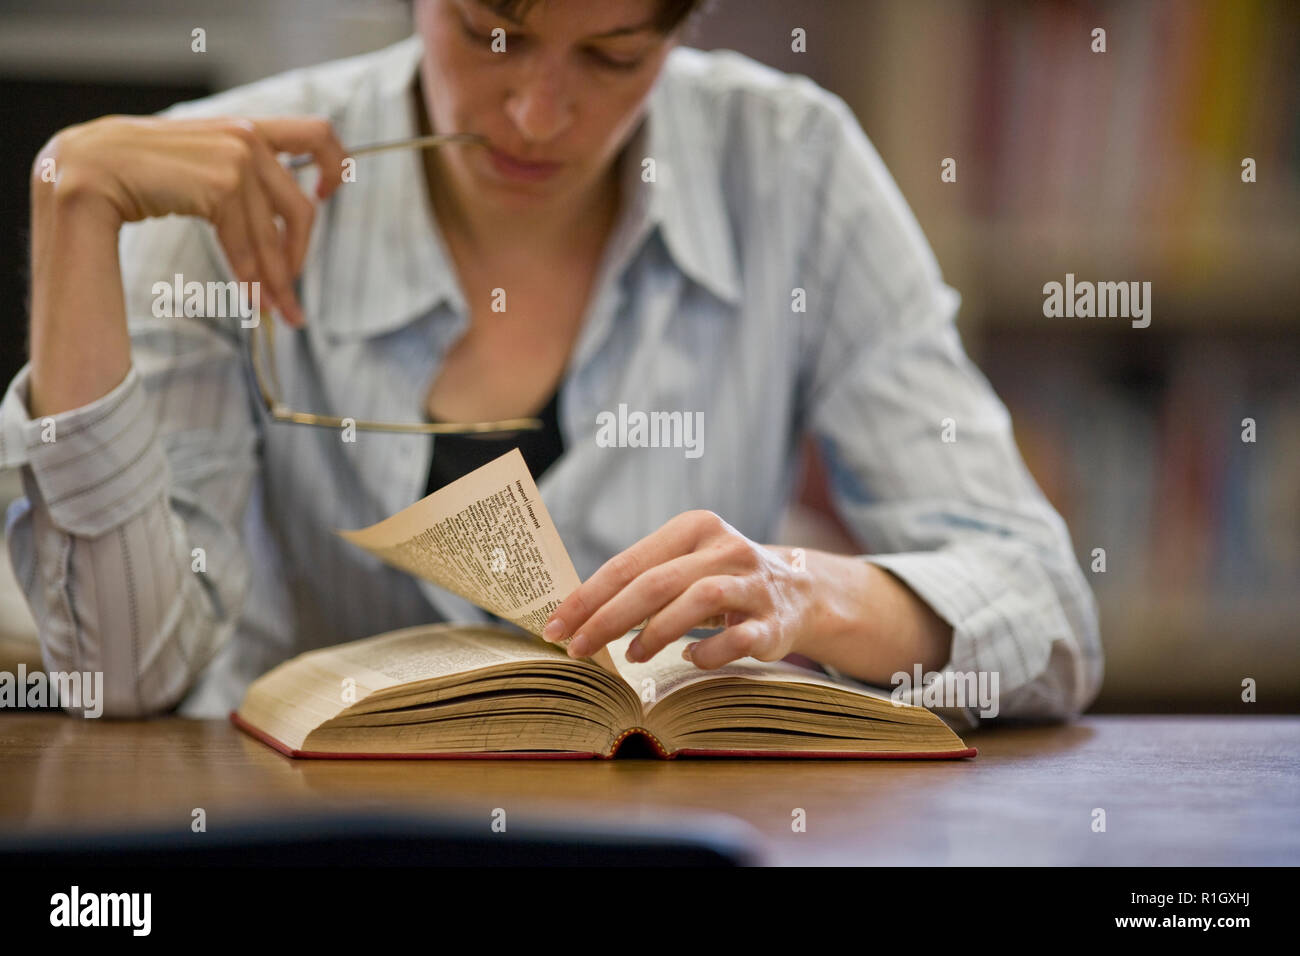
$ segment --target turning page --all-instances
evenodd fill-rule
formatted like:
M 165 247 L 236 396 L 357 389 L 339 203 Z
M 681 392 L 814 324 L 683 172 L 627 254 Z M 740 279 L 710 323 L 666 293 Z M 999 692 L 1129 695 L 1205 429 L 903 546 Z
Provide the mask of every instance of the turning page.
M 380 522 L 359 531 L 340 530 L 336 533 L 395 567 L 432 582 L 538 637 L 550 613 L 581 583 L 518 447 Z M 604 647 L 590 658 L 614 674 L 618 672 Z

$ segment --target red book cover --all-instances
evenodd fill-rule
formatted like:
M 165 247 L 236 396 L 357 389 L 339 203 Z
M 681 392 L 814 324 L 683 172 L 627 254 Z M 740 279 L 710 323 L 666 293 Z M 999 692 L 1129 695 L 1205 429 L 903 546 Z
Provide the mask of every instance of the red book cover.
M 976 757 L 978 750 L 971 747 L 956 751 L 915 753 L 907 752 L 843 752 L 711 750 L 687 749 L 669 752 L 655 736 L 643 727 L 631 728 L 619 736 L 608 753 L 556 752 L 408 753 L 340 753 L 294 750 L 249 723 L 232 710 L 230 718 L 235 726 L 281 753 L 291 758 L 344 759 L 612 759 L 624 741 L 634 733 L 642 735 L 662 759 L 673 759 L 678 756 L 787 758 L 863 759 L 951 759 Z

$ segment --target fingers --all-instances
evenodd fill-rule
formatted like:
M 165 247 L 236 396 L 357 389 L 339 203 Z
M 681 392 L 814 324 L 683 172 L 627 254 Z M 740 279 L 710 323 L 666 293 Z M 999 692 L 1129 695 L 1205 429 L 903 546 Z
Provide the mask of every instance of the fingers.
M 548 640 L 557 641 L 588 630 L 587 625 L 593 614 L 648 569 L 664 564 L 695 550 L 698 545 L 710 536 L 731 529 L 715 513 L 704 511 L 692 511 L 678 515 L 628 549 L 610 559 L 585 582 L 575 589 L 555 611 L 542 635 Z M 620 635 L 663 605 L 659 604 L 648 608 L 617 633 L 609 631 L 613 621 L 599 621 L 603 643 Z
M 319 169 L 318 196 L 330 196 L 342 182 L 345 152 L 327 118 L 304 116 L 252 120 L 226 117 L 178 118 L 108 116 L 60 133 L 69 153 L 70 181 L 95 181 L 98 195 L 122 223 L 173 214 L 205 218 L 215 226 L 235 278 L 265 293 L 268 300 L 291 324 L 301 325 L 304 317 L 293 286 L 306 261 L 315 211 L 313 201 L 276 157 L 278 152 L 311 153 Z
M 769 625 L 761 619 L 750 618 L 705 639 L 686 645 L 682 656 L 703 670 L 710 670 L 749 656 L 762 661 L 775 661 L 785 656 Z
M 257 169 L 261 184 L 276 214 L 283 220 L 285 231 L 284 241 L 288 267 L 292 277 L 300 275 L 305 258 L 316 207 L 302 192 L 288 171 L 276 161 L 269 149 L 258 147 Z
M 259 182 L 248 182 L 243 191 L 243 200 L 251 238 L 257 259 L 259 272 L 275 306 L 290 325 L 300 327 L 304 320 L 295 295 L 283 238 L 275 221 L 271 206 Z
M 220 209 L 213 217 L 219 239 L 236 279 L 247 284 L 260 283 L 259 265 L 256 250 L 244 205 L 239 196 L 235 195 L 222 203 Z
M 292 275 L 284 243 L 271 203 L 265 191 L 264 181 L 268 173 L 260 168 L 270 156 L 269 150 L 250 121 L 236 120 L 230 128 L 237 142 L 231 151 L 238 174 L 238 200 L 243 209 L 244 255 L 251 248 L 259 279 L 275 306 L 291 325 L 301 325 L 301 312 L 292 289 Z
M 579 628 L 579 632 L 568 649 L 571 656 L 586 656 L 645 620 L 655 615 L 690 588 L 693 582 L 715 572 L 712 566 L 713 555 L 707 552 L 693 552 L 652 567 L 638 576 L 599 607 Z M 705 614 L 684 629 L 695 626 L 710 615 Z
M 642 662 L 648 660 L 669 644 L 675 641 L 709 617 L 729 612 L 747 616 L 761 614 L 754 579 L 727 574 L 702 577 L 695 581 L 682 593 L 653 616 L 647 626 L 629 645 L 626 657 L 630 662 Z
M 221 160 L 231 166 L 222 198 L 218 234 L 239 280 L 258 283 L 288 324 L 299 328 L 303 323 L 302 310 L 292 285 L 304 262 L 315 208 L 282 166 L 252 121 L 235 119 L 226 127 L 231 139 Z M 278 220 L 284 223 L 283 235 Z
M 324 199 L 333 194 L 342 183 L 343 164 L 348 154 L 338 139 L 330 122 L 322 117 L 276 117 L 255 120 L 255 125 L 274 151 L 281 152 L 306 153 L 312 155 L 320 174 L 316 190 L 317 198 Z

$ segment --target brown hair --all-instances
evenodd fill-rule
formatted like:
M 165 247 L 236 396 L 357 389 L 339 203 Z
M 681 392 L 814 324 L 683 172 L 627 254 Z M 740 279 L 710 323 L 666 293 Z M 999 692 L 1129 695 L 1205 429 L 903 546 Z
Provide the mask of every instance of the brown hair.
M 669 33 L 684 21 L 697 7 L 701 6 L 701 0 L 659 0 L 659 12 L 655 20 L 655 27 L 663 33 Z M 476 0 L 483 6 L 508 19 L 519 21 L 525 18 L 528 12 L 539 0 Z

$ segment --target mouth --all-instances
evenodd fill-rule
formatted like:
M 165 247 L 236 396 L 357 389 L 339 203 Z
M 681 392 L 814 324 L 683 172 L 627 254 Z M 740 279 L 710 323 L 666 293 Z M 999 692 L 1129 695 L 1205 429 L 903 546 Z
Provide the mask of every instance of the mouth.
M 491 162 L 498 174 L 507 179 L 524 182 L 541 182 L 551 178 L 560 170 L 563 164 L 555 161 L 527 161 L 519 159 L 488 145 L 487 150 Z

